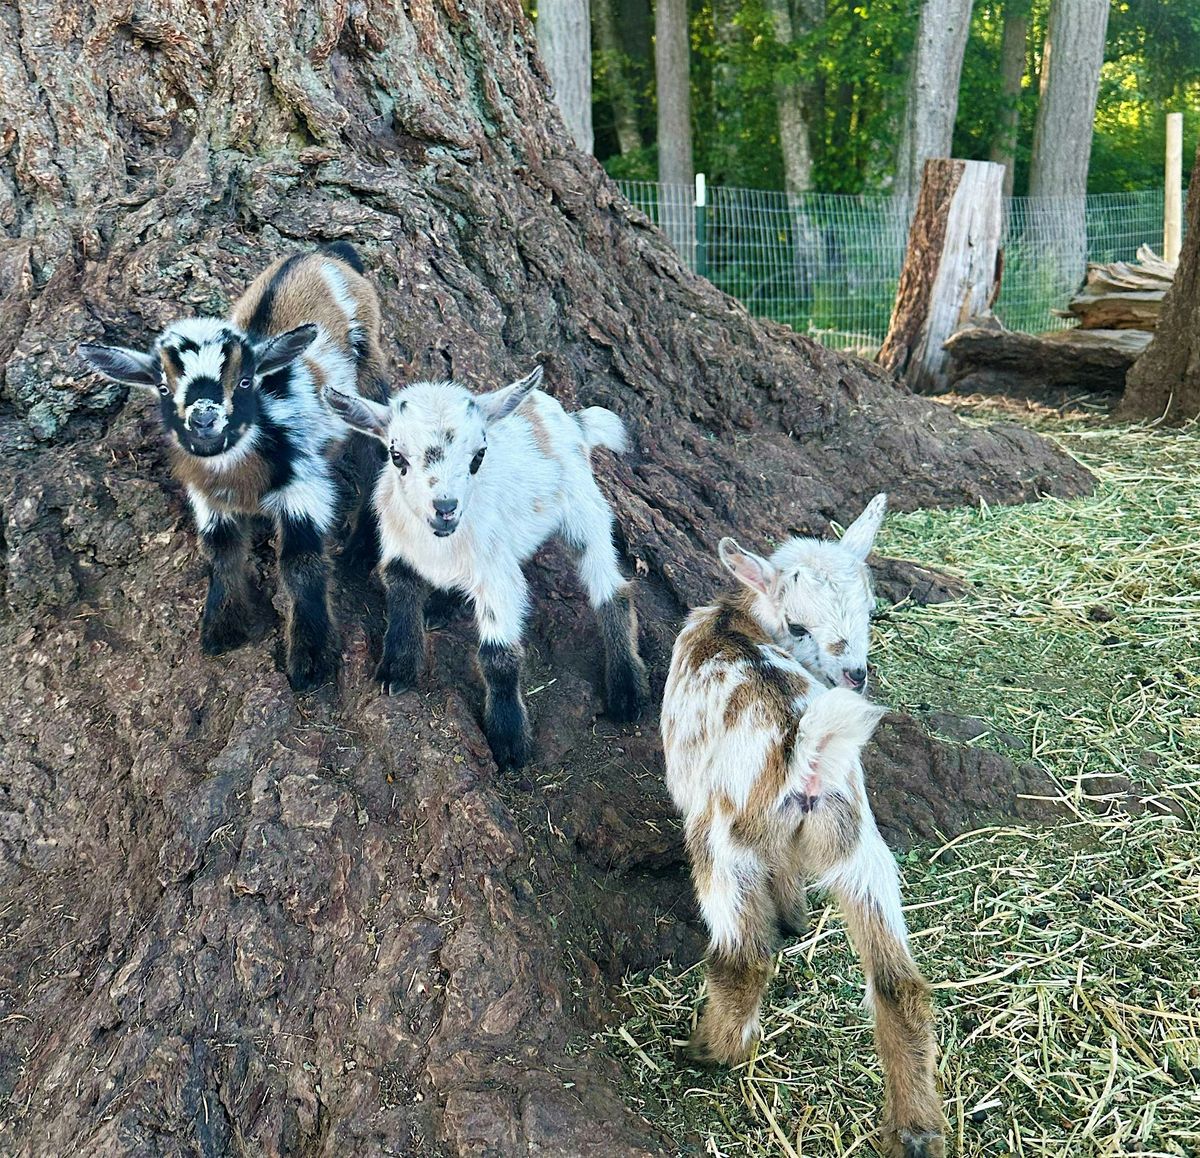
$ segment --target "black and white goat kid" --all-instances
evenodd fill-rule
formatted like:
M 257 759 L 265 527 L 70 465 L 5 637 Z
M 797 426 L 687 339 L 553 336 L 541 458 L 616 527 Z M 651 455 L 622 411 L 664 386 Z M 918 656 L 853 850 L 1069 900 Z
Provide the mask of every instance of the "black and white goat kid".
M 267 268 L 235 304 L 228 319 L 202 317 L 175 321 L 157 336 L 148 352 L 110 346 L 82 345 L 79 353 L 110 379 L 158 392 L 173 474 L 186 489 L 204 550 L 211 562 L 210 584 L 201 622 L 201 643 L 206 654 L 221 654 L 246 642 L 251 622 L 248 559 L 248 519 L 264 515 L 275 522 L 280 573 L 287 598 L 287 675 L 295 691 L 306 691 L 335 676 L 339 659 L 329 603 L 326 538 L 340 507 L 330 456 L 352 432 L 323 400 L 326 384 L 380 399 L 387 397 L 379 341 L 380 305 L 354 248 L 341 241 L 321 251 L 282 258 Z M 367 485 L 351 550 L 376 555 L 377 533 Z M 378 463 L 378 452 L 356 433 L 356 460 Z

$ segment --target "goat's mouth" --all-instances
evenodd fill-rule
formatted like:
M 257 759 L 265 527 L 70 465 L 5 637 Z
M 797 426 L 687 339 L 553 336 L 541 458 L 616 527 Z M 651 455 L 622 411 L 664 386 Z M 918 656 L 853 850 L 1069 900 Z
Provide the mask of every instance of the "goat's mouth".
M 189 430 L 184 438 L 185 448 L 192 454 L 199 457 L 210 457 L 222 453 L 229 448 L 230 442 L 229 432 L 226 428 L 219 431 L 207 434 L 200 434 Z
M 865 694 L 868 682 L 865 673 L 860 677 L 857 677 L 853 674 L 849 672 L 842 672 L 838 682 L 843 686 L 859 694 Z
M 448 520 L 439 517 L 429 519 L 428 522 L 436 537 L 443 538 L 448 537 L 454 533 L 458 525 L 458 519 Z

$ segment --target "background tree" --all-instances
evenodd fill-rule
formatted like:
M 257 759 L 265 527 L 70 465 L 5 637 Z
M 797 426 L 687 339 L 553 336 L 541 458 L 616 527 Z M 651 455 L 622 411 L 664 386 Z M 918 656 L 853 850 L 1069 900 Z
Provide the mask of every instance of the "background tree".
M 1011 196 L 1013 192 L 1022 85 L 1026 70 L 1031 8 L 1030 0 L 1006 0 L 1003 10 L 1003 36 L 1000 57 L 1000 94 L 1001 104 L 988 159 L 1005 166 L 1004 195 Z
M 960 75 L 971 18 L 971 0 L 923 0 L 915 47 L 909 67 L 909 89 L 896 164 L 895 191 L 900 196 L 915 199 L 925 161 L 933 157 L 949 157 L 958 105 Z
M 812 188 L 813 160 L 808 120 L 811 115 L 806 79 L 799 69 L 804 46 L 797 41 L 806 42 L 814 29 L 824 16 L 824 0 L 766 0 L 778 42 L 793 54 L 793 59 L 783 62 L 777 73 L 775 89 L 778 112 L 779 138 L 783 161 L 785 191 L 794 196 Z
M 688 0 L 655 0 L 655 72 L 656 82 L 658 181 L 667 187 L 660 195 L 661 222 L 677 251 L 691 261 L 695 235 L 692 188 L 694 181 L 690 92 L 691 91 Z
M 1189 185 L 1186 234 L 1175 279 L 1164 302 L 1163 313 L 1151 343 L 1127 374 L 1125 391 L 1117 413 L 1122 418 L 1164 418 L 1175 423 L 1200 417 L 1200 151 L 1198 147 Z
M 531 565 L 530 686 L 539 762 L 521 780 L 498 776 L 481 732 L 470 625 L 437 633 L 428 681 L 402 697 L 382 698 L 370 678 L 381 629 L 378 591 L 345 575 L 337 587 L 346 663 L 340 687 L 297 701 L 266 642 L 211 661 L 195 642 L 203 579 L 183 496 L 169 482 L 156 405 L 86 376 L 73 351 L 81 339 L 139 342 L 179 312 L 219 311 L 270 258 L 343 237 L 357 245 L 383 298 L 386 351 L 395 380 L 453 376 L 484 388 L 542 361 L 549 388 L 568 405 L 608 404 L 629 422 L 637 452 L 596 466 L 616 509 L 625 564 L 639 579 L 645 654 L 658 682 L 685 606 L 708 598 L 719 581 L 715 542 L 732 528 L 752 543 L 845 519 L 883 488 L 898 508 L 1074 493 L 1090 484 L 1083 469 L 1028 431 L 968 427 L 869 368 L 752 318 L 687 269 L 562 129 L 530 27 L 517 0 L 321 5 L 294 12 L 241 0 L 210 6 L 23 0 L 0 11 L 0 509 L 3 513 L 0 729 L 0 1002 L 0 1152 L 226 1154 L 253 1144 L 266 1153 L 583 1153 L 631 1157 L 672 1148 L 655 1125 L 620 1104 L 616 1065 L 594 1038 L 612 1011 L 607 984 L 669 956 L 688 962 L 699 949 L 678 836 L 663 792 L 654 713 L 634 730 L 598 718 L 591 613 L 560 550 Z M 874 752 L 875 806 L 894 837 L 987 822 L 970 782 L 1021 783 L 997 755 L 936 746 L 911 719 L 885 724 Z M 962 794 L 976 811 L 956 821 L 945 801 Z
M 577 146 L 586 153 L 593 152 L 591 18 L 588 0 L 539 0 L 536 26 L 539 51 L 554 88 L 554 99 Z
M 591 6 L 594 33 L 598 51 L 593 57 L 600 95 L 606 98 L 611 108 L 617 144 L 622 157 L 638 153 L 643 144 L 638 111 L 638 98 L 624 45 L 621 38 L 617 0 L 592 0 Z
M 1086 192 L 1093 129 L 1109 10 L 1109 0 L 1052 0 L 1041 68 L 1041 85 L 1029 180 L 1030 197 L 1082 197 Z

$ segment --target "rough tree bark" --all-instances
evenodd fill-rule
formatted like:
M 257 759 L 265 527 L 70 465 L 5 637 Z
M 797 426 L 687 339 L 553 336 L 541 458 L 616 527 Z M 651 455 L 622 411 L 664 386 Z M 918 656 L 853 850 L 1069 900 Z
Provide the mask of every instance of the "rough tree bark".
M 923 0 L 910 68 L 908 93 L 896 166 L 895 191 L 900 196 L 915 200 L 920 185 L 925 161 L 932 158 L 949 158 L 951 151 L 963 57 L 970 24 L 971 0 Z
M 608 75 L 608 86 L 619 150 L 623 156 L 632 153 L 643 147 L 637 103 L 626 65 L 626 54 L 619 30 L 615 0 L 593 0 L 592 7 L 597 45 L 603 55 L 603 65 Z
M 1179 422 L 1200 416 L 1200 152 L 1198 148 L 1188 188 L 1187 229 L 1174 281 L 1164 300 L 1161 314 L 1151 343 L 1128 373 L 1123 397 L 1116 414 L 1124 418 L 1165 418 L 1171 422 Z
M 380 633 L 378 591 L 343 577 L 336 596 L 346 662 L 340 686 L 299 701 L 290 694 L 270 638 L 215 661 L 201 656 L 196 637 L 204 575 L 179 489 L 170 483 L 154 405 L 88 378 L 72 351 L 83 338 L 138 342 L 180 311 L 218 311 L 272 256 L 344 237 L 360 248 L 385 303 L 386 350 L 397 378 L 456 375 L 480 387 L 543 360 L 549 387 L 569 405 L 605 403 L 626 417 L 638 446 L 627 459 L 597 458 L 643 613 L 643 649 L 659 690 L 672 636 L 685 608 L 716 587 L 715 542 L 734 529 L 750 543 L 849 517 L 874 491 L 888 488 L 897 507 L 1076 493 L 1090 482 L 1073 462 L 1024 430 L 968 428 L 872 369 L 765 324 L 685 270 L 663 238 L 566 139 L 518 0 L 264 6 L 243 0 L 202 7 L 180 0 L 21 0 L 0 10 L 0 507 L 3 513 L 0 732 L 0 1152 L 7 1154 L 648 1154 L 674 1149 L 657 1128 L 620 1104 L 616 1065 L 592 1037 L 613 1011 L 608 987 L 627 969 L 694 957 L 701 943 L 661 776 L 654 715 L 626 730 L 597 717 L 595 632 L 563 551 L 546 550 L 530 568 L 536 603 L 527 641 L 538 760 L 524 782 L 498 777 L 478 725 L 480 690 L 468 625 L 435 635 L 430 672 L 418 690 L 385 700 L 369 681 Z M 871 762 L 877 808 L 892 838 L 929 835 L 1031 807 L 1046 785 L 994 755 L 935 744 L 912 719 L 884 726 Z
M 689 14 L 687 0 L 657 0 L 655 7 L 655 60 L 657 115 L 658 179 L 664 187 L 660 192 L 660 222 L 676 249 L 689 265 L 694 266 L 695 225 L 693 192 L 694 176 L 690 100 Z
M 1005 4 L 1000 69 L 1001 96 L 1005 103 L 997 124 L 988 160 L 1005 166 L 1003 194 L 1006 198 L 1012 196 L 1019 117 L 1019 104 L 1026 64 L 1031 5 L 1030 0 L 1008 0 Z
M 591 18 L 588 0 L 539 0 L 536 30 L 539 51 L 553 86 L 555 102 L 577 147 L 587 153 L 593 152 L 592 98 Z

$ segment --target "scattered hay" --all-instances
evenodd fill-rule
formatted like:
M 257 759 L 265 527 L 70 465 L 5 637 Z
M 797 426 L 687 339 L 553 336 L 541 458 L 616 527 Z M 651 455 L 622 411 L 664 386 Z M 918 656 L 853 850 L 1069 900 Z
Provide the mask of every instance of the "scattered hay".
M 915 956 L 937 988 L 942 1073 L 953 1150 L 965 1156 L 1200 1156 L 1200 573 L 1196 543 L 1200 520 L 1200 432 L 1101 427 L 1032 410 L 1027 417 L 1094 470 L 1101 483 L 1090 498 L 1020 507 L 897 514 L 886 524 L 879 550 L 958 571 L 974 584 L 974 595 L 960 603 L 892 609 L 881 616 L 875 647 L 879 699 L 910 710 L 942 709 L 983 718 L 1044 766 L 1072 803 L 1114 772 L 1131 778 L 1149 798 L 1143 815 L 1076 813 L 1076 820 L 1044 830 L 1018 826 L 986 829 L 907 853 L 901 864 Z M 680 1067 L 671 1056 L 693 1026 L 703 970 L 676 971 L 671 965 L 629 980 L 625 991 L 634 1011 L 610 1044 L 628 1062 L 632 1097 L 680 1141 L 680 1152 L 731 1156 L 869 1154 L 881 1093 L 857 964 L 836 914 L 817 908 L 809 936 L 785 950 L 763 1017 L 765 1037 L 755 1058 L 733 1072 L 710 1074 Z M 976 743 L 1000 743 L 991 730 Z

